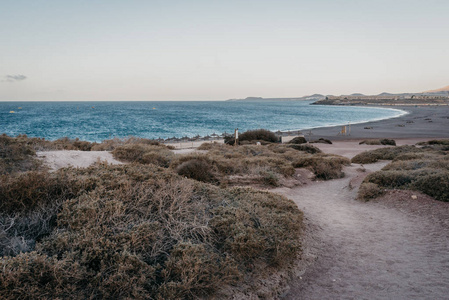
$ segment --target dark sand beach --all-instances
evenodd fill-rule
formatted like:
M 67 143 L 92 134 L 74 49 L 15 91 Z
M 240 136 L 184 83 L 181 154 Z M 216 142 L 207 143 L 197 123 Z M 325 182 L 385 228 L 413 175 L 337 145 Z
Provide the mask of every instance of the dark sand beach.
M 341 135 L 342 126 L 326 127 L 307 130 L 302 130 L 308 140 L 312 140 L 322 138 L 326 138 L 332 140 L 348 140 L 378 138 L 444 138 L 449 137 L 449 106 L 398 106 L 394 109 L 399 109 L 407 112 L 407 114 L 399 117 L 377 121 L 350 125 L 350 133 L 346 135 Z M 391 106 L 385 106 L 385 108 L 391 108 Z

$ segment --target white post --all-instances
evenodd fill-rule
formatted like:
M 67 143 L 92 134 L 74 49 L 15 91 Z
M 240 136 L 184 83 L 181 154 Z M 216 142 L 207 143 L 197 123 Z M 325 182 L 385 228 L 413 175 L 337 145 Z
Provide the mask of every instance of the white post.
M 238 140 L 238 128 L 236 128 L 235 131 L 235 144 L 233 145 L 237 146 Z

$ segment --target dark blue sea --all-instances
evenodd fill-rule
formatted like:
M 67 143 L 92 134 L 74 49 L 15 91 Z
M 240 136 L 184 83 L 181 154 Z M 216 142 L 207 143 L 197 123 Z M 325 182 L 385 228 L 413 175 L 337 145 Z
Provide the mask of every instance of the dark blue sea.
M 259 102 L 245 101 L 207 101 L 119 102 L 0 102 L 0 133 L 5 133 L 11 136 L 25 134 L 31 137 L 42 137 L 50 140 L 54 140 L 62 137 L 77 138 L 88 141 L 99 141 L 116 137 L 122 138 L 132 136 L 154 139 L 160 138 L 204 136 L 215 133 L 220 134 L 225 132 L 232 133 L 236 127 L 241 132 L 252 129 L 262 128 L 277 131 L 301 130 L 332 125 L 352 124 L 368 121 L 396 117 L 404 112 L 398 110 L 363 107 L 318 106 L 310 105 L 311 101 L 263 101 Z

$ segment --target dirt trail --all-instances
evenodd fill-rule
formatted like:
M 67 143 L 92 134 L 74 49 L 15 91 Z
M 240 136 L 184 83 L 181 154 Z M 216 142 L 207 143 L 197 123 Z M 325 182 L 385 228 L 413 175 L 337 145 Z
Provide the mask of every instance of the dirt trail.
M 446 222 L 436 223 L 429 218 L 415 215 L 407 210 L 384 206 L 381 202 L 372 202 L 364 203 L 354 200 L 357 192 L 357 187 L 353 189 L 348 188 L 350 182 L 357 185 L 364 175 L 356 169 L 360 166 L 354 165 L 345 170 L 346 178 L 324 182 L 316 182 L 302 187 L 291 189 L 284 188 L 275 190 L 293 200 L 304 213 L 307 227 L 304 257 L 315 260 L 302 276 L 291 285 L 292 287 L 285 299 L 449 299 L 449 230 Z M 379 163 L 365 166 L 368 172 L 380 169 L 386 163 Z

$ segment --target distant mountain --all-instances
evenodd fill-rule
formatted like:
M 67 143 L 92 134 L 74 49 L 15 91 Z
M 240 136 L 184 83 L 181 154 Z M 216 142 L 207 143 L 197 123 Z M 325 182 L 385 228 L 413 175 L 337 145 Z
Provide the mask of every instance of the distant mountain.
M 289 98 L 273 98 L 253 97 L 247 97 L 243 99 L 230 99 L 226 101 L 299 101 L 316 100 L 320 100 L 325 98 L 325 96 L 320 94 L 314 94 L 308 96 Z
M 355 93 L 351 94 L 351 96 L 366 96 L 364 94 L 360 93 Z
M 432 93 L 445 92 L 449 92 L 449 86 L 448 86 L 438 89 L 426 91 L 423 93 Z

